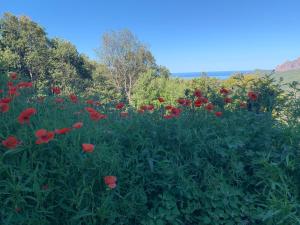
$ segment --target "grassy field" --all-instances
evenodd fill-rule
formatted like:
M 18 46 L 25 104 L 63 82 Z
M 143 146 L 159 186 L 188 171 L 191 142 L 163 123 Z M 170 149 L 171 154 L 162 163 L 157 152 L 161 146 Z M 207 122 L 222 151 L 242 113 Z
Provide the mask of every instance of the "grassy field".
M 248 224 L 287 225 L 300 223 L 299 194 L 300 183 L 299 114 L 299 102 L 292 97 L 276 95 L 272 85 L 256 90 L 237 90 L 233 92 L 222 88 L 209 99 L 205 98 L 209 94 L 196 90 L 178 101 L 176 105 L 165 105 L 163 97 L 152 100 L 160 106 L 155 108 L 150 104 L 135 109 L 121 102 L 113 102 L 104 105 L 96 99 L 81 99 L 75 95 L 61 96 L 59 88 L 52 88 L 52 95 L 43 97 L 37 96 L 30 83 L 25 83 L 12 76 L 9 81 L 4 74 L 1 79 L 0 108 L 0 225 L 31 225 L 64 224 L 77 225 L 94 224 L 139 225 Z

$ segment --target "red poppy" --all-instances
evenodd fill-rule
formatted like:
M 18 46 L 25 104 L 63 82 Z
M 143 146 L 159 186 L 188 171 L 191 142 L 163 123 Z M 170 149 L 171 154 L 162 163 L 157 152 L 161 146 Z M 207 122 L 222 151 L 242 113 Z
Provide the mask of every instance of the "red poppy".
M 8 94 L 11 96 L 14 95 L 18 96 L 19 95 L 18 88 L 14 86 L 9 86 Z
M 53 93 L 58 95 L 59 93 L 60 95 L 61 91 L 59 87 L 52 87 L 52 91 Z
M 94 101 L 92 100 L 86 100 L 86 103 L 89 104 L 93 105 L 94 103 Z
M 4 92 L 2 91 L 4 90 L 0 89 L 0 94 Z
M 13 136 L 9 136 L 7 139 L 2 141 L 3 146 L 4 146 L 9 149 L 16 148 L 18 144 L 19 146 L 20 142 L 17 138 Z
M 197 88 L 194 92 L 194 96 L 199 97 L 203 96 L 202 95 L 202 92 L 198 89 Z
M 171 114 L 176 117 L 178 117 L 180 115 L 181 111 L 181 109 L 174 107 L 171 109 Z
M 26 109 L 20 113 L 19 117 L 18 118 L 19 123 L 23 124 L 25 123 L 29 123 L 30 121 L 30 117 L 36 113 L 36 109 L 32 108 L 28 108 Z
M 160 97 L 158 97 L 158 101 L 161 103 L 163 103 L 165 101 L 164 98 Z
M 119 103 L 115 106 L 117 110 L 118 109 L 119 110 L 123 108 L 125 105 L 125 104 L 121 102 Z
M 83 153 L 84 152 L 90 153 L 94 151 L 94 145 L 92 144 L 82 144 Z
M 206 110 L 210 111 L 214 109 L 214 105 L 212 103 L 208 103 L 205 107 Z
M 17 79 L 17 73 L 15 72 L 10 72 L 9 75 L 10 79 L 15 80 Z
M 107 116 L 96 111 L 92 112 L 90 114 L 91 121 L 92 120 L 96 121 L 107 118 Z
M 40 129 L 35 132 L 35 136 L 39 139 L 36 140 L 36 144 L 48 143 L 50 141 L 54 138 L 55 134 L 54 132 L 45 130 L 46 129 Z
M 226 97 L 225 99 L 224 97 L 224 102 L 225 104 L 233 102 L 232 101 L 232 99 L 228 97 Z
M 115 188 L 116 187 L 117 177 L 115 176 L 105 176 L 104 179 L 105 184 L 111 189 Z
M 128 116 L 128 112 L 120 112 L 121 117 L 127 117 Z
M 194 105 L 195 107 L 199 107 L 203 104 L 202 103 L 201 99 L 196 99 L 195 103 L 194 101 Z
M 201 102 L 206 104 L 207 102 L 208 104 L 208 99 L 202 96 L 202 97 L 197 98 L 201 101 Z
M 64 99 L 62 98 L 56 98 L 55 101 L 56 103 L 60 103 L 64 102 Z
M 223 87 L 220 89 L 220 93 L 224 95 L 227 95 L 231 92 L 229 90 Z
M 166 105 L 168 106 L 165 106 L 166 111 L 167 110 L 170 110 L 174 107 L 170 105 Z
M 7 84 L 8 88 L 14 86 L 14 83 L 12 82 L 8 82 Z
M 70 130 L 71 132 L 71 128 L 63 128 L 61 129 L 56 129 L 55 132 L 57 134 L 65 134 L 69 132 Z
M 215 114 L 217 117 L 221 117 L 223 113 L 219 111 L 217 112 L 215 112 Z
M 78 101 L 78 99 L 76 95 L 74 94 L 70 94 L 69 99 L 70 97 L 70 99 L 73 103 L 77 103 Z
M 17 87 L 20 88 L 28 88 L 32 87 L 32 82 L 21 82 L 17 84 Z
M 5 112 L 9 111 L 9 104 L 5 103 L 0 103 L 0 112 L 4 113 Z
M 248 93 L 248 97 L 253 101 L 257 100 L 258 96 L 255 92 L 251 91 L 249 92 Z
M 72 127 L 76 129 L 78 129 L 82 127 L 83 126 L 83 122 L 78 122 L 74 124 L 73 125 Z
M 186 106 L 190 106 L 191 102 L 191 100 L 187 99 L 181 99 L 183 98 L 177 100 L 177 102 L 181 105 Z
M 10 98 L 2 98 L 1 100 L 0 98 L 0 103 L 7 103 L 7 104 L 11 102 L 12 99 Z

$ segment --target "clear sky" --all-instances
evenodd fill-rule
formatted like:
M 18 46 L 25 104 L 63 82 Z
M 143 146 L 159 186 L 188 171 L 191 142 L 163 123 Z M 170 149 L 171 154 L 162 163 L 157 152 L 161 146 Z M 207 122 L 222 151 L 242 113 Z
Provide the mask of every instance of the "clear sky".
M 173 72 L 189 72 L 231 70 L 272 69 L 277 65 L 289 59 L 300 57 L 300 0 L 117 0 L 0 0 L 0 14 L 10 12 L 16 15 L 26 15 L 43 26 L 50 37 L 60 37 L 70 41 L 77 46 L 79 52 L 84 53 L 95 59 L 97 54 L 93 51 L 101 45 L 101 35 L 107 31 L 127 28 L 137 35 L 140 40 L 147 43 L 158 63 L 166 66 Z

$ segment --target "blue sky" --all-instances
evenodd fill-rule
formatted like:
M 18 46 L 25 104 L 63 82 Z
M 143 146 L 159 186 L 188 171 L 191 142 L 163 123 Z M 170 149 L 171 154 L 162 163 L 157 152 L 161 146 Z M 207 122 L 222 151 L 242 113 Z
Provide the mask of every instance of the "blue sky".
M 300 56 L 300 0 L 171 0 L 84 0 L 0 0 L 0 13 L 9 12 L 18 15 L 26 15 L 43 26 L 50 37 L 60 37 L 70 41 L 78 48 L 79 52 L 84 53 L 93 58 L 97 58 L 94 49 L 101 47 L 101 34 L 107 31 L 127 28 L 137 35 L 140 40 L 147 43 L 158 63 L 166 66 L 173 72 L 219 71 L 228 70 L 272 69 L 277 65 L 289 59 L 294 59 Z

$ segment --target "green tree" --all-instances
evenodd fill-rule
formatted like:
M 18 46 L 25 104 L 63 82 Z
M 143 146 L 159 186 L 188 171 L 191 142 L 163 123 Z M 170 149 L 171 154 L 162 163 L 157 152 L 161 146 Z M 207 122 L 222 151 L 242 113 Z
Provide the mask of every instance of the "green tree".
M 139 41 L 135 35 L 128 30 L 123 30 L 119 31 L 115 31 L 109 32 L 104 34 L 102 40 L 102 48 L 98 52 L 102 63 L 107 66 L 109 75 L 112 82 L 117 91 L 121 93 L 126 97 L 129 102 L 131 101 L 132 93 L 133 88 L 135 83 L 138 79 L 140 75 L 148 70 L 148 69 L 156 67 L 155 60 L 151 53 L 146 46 Z
M 43 79 L 47 76 L 47 72 L 49 53 L 49 41 L 46 36 L 44 29 L 34 22 L 29 19 L 28 17 L 24 16 L 17 17 L 9 13 L 5 13 L 3 17 L 0 22 L 0 60 L 3 65 L 5 70 L 12 70 L 16 71 L 25 76 L 31 80 Z

